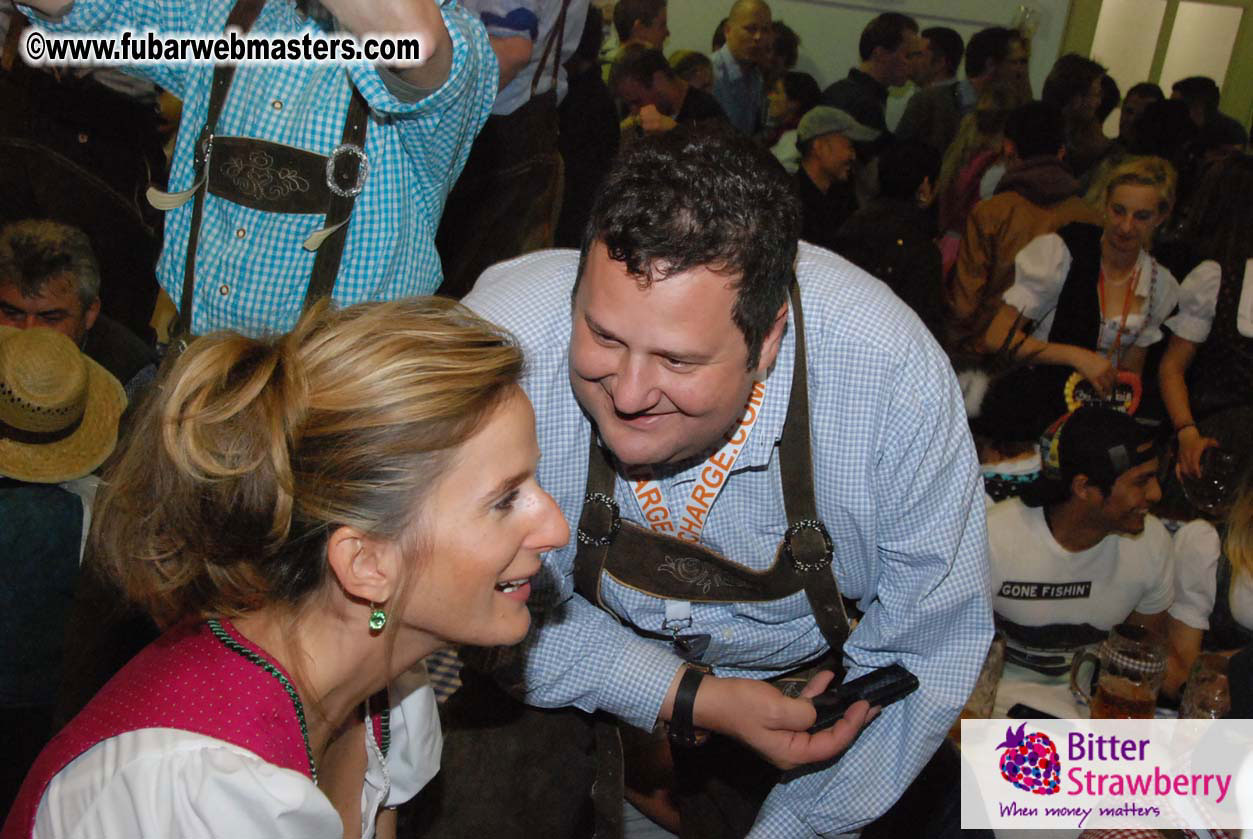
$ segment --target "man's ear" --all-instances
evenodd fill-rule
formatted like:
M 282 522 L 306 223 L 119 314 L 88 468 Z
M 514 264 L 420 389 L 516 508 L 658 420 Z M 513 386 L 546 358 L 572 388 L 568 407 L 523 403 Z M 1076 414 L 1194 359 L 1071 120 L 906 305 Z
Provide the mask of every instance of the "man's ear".
M 789 303 L 785 300 L 777 312 L 775 318 L 763 340 L 757 370 L 759 376 L 764 377 L 777 358 L 786 326 Z
M 342 526 L 332 531 L 327 541 L 327 559 L 332 571 L 344 592 L 362 601 L 381 604 L 387 602 L 395 592 L 398 584 L 399 560 L 399 550 L 394 544 L 369 537 L 354 527 Z
M 84 330 L 89 331 L 94 325 L 101 311 L 101 302 L 98 297 L 87 307 L 84 313 Z
M 1086 503 L 1098 505 L 1104 501 L 1104 493 L 1084 474 L 1080 473 L 1073 477 L 1071 483 L 1071 492 L 1074 497 L 1078 498 Z

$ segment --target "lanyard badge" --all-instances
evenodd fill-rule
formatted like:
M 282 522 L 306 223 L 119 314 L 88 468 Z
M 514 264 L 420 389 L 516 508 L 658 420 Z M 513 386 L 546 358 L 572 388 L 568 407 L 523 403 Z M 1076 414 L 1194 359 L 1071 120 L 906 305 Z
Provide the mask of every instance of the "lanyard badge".
M 653 531 L 694 543 L 699 543 L 709 512 L 725 485 L 727 479 L 761 413 L 765 392 L 765 384 L 759 381 L 754 383 L 740 420 L 726 436 L 723 446 L 709 458 L 701 469 L 685 504 L 681 509 L 677 523 L 672 517 L 661 484 L 648 475 L 629 482 L 644 519 Z M 679 634 L 692 626 L 691 604 L 687 601 L 667 600 L 662 630 L 672 635 L 674 648 L 679 655 L 689 661 L 699 660 L 711 642 L 708 634 Z

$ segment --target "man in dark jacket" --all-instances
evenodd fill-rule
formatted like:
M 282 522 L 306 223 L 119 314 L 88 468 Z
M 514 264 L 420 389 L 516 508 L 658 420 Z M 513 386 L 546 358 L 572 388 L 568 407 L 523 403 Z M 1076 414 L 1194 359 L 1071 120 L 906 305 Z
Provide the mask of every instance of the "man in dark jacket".
M 856 210 L 856 199 L 849 180 L 858 155 L 853 142 L 868 143 L 878 138 L 881 133 L 860 123 L 844 111 L 821 105 L 812 109 L 801 119 L 797 129 L 797 144 L 801 157 L 801 163 L 794 177 L 796 190 L 802 206 L 802 239 L 832 250 L 836 232 L 847 218 Z
M 623 101 L 631 115 L 622 123 L 623 133 L 651 134 L 672 130 L 679 125 L 692 126 L 713 123 L 729 124 L 722 108 L 713 96 L 691 85 L 677 75 L 660 50 L 634 45 L 623 49 L 611 68 L 609 88 L 614 95 Z
M 83 231 L 62 223 L 41 219 L 28 219 L 0 227 L 0 325 L 23 329 L 41 327 L 64 333 L 90 358 L 100 364 L 122 383 L 131 402 L 156 378 L 156 352 L 119 323 L 101 312 L 100 292 L 101 270 L 90 241 Z
M 871 20 L 862 33 L 859 42 L 860 65 L 850 69 L 847 77 L 832 84 L 823 93 L 822 104 L 845 111 L 862 124 L 881 131 L 887 131 L 885 112 L 889 88 L 903 85 L 908 81 L 910 68 L 923 48 L 918 25 L 912 17 L 894 12 L 886 12 Z
M 943 155 L 957 133 L 962 117 L 974 109 L 981 91 L 990 84 L 1004 84 L 1024 90 L 1030 99 L 1030 85 L 1027 76 L 1028 48 L 1016 31 L 1002 27 L 991 27 L 980 31 L 971 37 L 965 53 L 966 79 L 934 84 L 916 93 L 909 101 L 895 132 L 898 138 L 925 142 Z
M 835 251 L 884 282 L 915 311 L 934 336 L 939 337 L 943 314 L 940 252 L 935 243 L 935 218 L 929 211 L 935 197 L 934 186 L 940 167 L 940 155 L 925 143 L 898 141 L 879 155 L 879 195 L 842 225 L 834 242 Z

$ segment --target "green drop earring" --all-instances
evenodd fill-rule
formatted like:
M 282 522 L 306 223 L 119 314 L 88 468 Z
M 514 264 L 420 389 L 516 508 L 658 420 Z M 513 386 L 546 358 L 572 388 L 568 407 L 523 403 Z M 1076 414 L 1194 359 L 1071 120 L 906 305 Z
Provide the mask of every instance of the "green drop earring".
M 379 632 L 383 630 L 387 621 L 387 616 L 384 610 L 378 605 L 371 603 L 372 609 L 368 622 L 371 632 Z

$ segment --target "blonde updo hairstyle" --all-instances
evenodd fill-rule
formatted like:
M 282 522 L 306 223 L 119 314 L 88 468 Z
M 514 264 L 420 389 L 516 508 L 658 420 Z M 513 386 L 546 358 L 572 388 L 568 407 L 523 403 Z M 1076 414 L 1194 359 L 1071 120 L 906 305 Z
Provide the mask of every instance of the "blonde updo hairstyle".
M 1227 527 L 1223 547 L 1224 553 L 1232 565 L 1233 577 L 1249 579 L 1253 578 L 1253 468 L 1246 466 L 1235 501 L 1227 517 Z
M 1108 204 L 1115 189 L 1120 186 L 1127 185 L 1148 186 L 1156 189 L 1159 197 L 1158 209 L 1163 215 L 1167 215 L 1173 207 L 1176 198 L 1177 174 L 1173 165 L 1163 158 L 1154 156 L 1139 156 L 1128 159 L 1111 170 L 1102 190 L 1102 209 Z
M 522 368 L 522 354 L 510 337 L 452 301 L 433 297 L 333 309 L 323 302 L 304 315 L 291 333 L 269 341 L 222 332 L 197 339 L 164 375 L 100 492 L 93 533 L 97 557 L 125 594 L 164 626 L 189 617 L 235 616 L 273 604 L 289 607 L 293 616 L 327 583 L 326 538 L 338 526 L 350 526 L 420 554 L 422 502 L 445 470 L 456 447 L 471 437 L 516 385 Z

